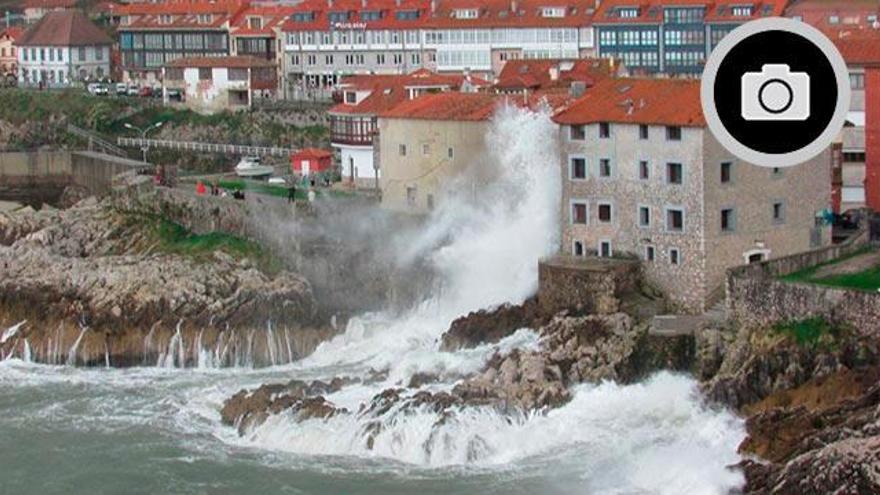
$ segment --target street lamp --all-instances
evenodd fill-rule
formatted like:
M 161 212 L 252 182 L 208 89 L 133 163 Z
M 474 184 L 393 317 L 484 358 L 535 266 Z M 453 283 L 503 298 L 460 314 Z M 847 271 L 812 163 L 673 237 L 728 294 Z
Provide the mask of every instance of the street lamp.
M 142 145 L 141 149 L 143 154 L 143 162 L 147 164 L 147 155 L 148 147 L 145 140 L 147 135 L 149 131 L 155 130 L 159 128 L 163 125 L 163 121 L 159 121 L 145 128 L 141 128 L 133 125 L 129 123 L 124 123 L 124 127 L 128 129 L 136 131 L 141 133 Z

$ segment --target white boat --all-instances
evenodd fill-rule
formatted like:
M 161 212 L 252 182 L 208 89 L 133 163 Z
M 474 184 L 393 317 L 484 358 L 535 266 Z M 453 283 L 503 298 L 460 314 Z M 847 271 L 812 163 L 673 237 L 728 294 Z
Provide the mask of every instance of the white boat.
M 244 177 L 262 177 L 271 175 L 275 172 L 273 166 L 262 165 L 260 156 L 244 156 L 234 169 L 237 176 Z

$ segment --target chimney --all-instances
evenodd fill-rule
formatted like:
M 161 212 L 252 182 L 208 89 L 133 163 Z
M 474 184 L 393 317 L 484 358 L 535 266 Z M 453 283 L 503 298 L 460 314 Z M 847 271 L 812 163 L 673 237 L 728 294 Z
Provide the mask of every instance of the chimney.
M 560 71 L 558 65 L 554 65 L 550 67 L 549 72 L 550 80 L 556 82 L 554 81 L 558 81 L 559 77 L 559 73 Z
M 402 3 L 402 0 L 395 0 L 395 3 L 396 7 L 401 7 Z
M 366 8 L 367 6 L 367 1 L 369 0 L 361 0 L 361 6 L 362 8 Z
M 437 9 L 437 0 L 431 0 L 430 5 L 430 10 L 432 14 L 435 14 Z
M 333 7 L 333 0 L 327 0 L 327 6 L 331 8 Z
M 515 14 L 518 10 L 518 1 L 516 0 L 511 0 L 510 5 L 510 11 Z
M 569 93 L 572 98 L 579 98 L 585 94 L 586 88 L 586 84 L 582 81 L 573 81 L 570 86 L 570 90 Z

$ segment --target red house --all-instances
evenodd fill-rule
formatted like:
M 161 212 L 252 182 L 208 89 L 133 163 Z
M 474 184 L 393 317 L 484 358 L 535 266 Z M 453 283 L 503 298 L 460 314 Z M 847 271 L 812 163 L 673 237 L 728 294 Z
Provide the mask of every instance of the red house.
M 291 155 L 291 159 L 292 169 L 295 174 L 300 174 L 304 176 L 329 171 L 332 166 L 332 153 L 326 150 L 314 148 L 305 148 Z

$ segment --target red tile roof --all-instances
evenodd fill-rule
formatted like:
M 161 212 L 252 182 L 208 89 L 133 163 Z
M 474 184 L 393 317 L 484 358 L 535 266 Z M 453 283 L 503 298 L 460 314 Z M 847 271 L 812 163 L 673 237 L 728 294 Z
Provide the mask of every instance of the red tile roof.
M 359 0 L 306 0 L 295 6 L 295 12 L 303 14 L 311 13 L 311 19 L 304 21 L 296 21 L 291 18 L 283 24 L 282 31 L 327 31 L 331 30 L 330 13 L 348 13 L 347 24 L 366 29 L 417 29 L 424 26 L 430 11 L 430 0 L 366 0 L 366 6 Z M 376 20 L 363 21 L 360 16 L 360 12 L 381 12 L 381 18 Z M 419 16 L 415 19 L 397 19 L 397 12 L 417 12 Z
M 232 36 L 270 36 L 274 35 L 274 29 L 284 23 L 295 10 L 294 6 L 274 5 L 254 5 L 239 11 L 231 21 L 232 31 Z M 262 19 L 260 28 L 251 28 L 250 19 L 255 17 Z
M 495 84 L 495 88 L 502 91 L 531 90 L 557 88 L 567 88 L 575 81 L 584 82 L 588 86 L 592 86 L 598 80 L 610 77 L 614 70 L 609 59 L 594 59 L 560 60 L 546 59 L 540 60 L 532 59 L 528 60 L 520 59 L 506 62 Z
M 437 9 L 431 17 L 430 26 L 437 28 L 479 28 L 502 27 L 580 27 L 590 24 L 596 4 L 595 0 L 438 0 Z M 462 9 L 478 9 L 478 16 L 473 19 L 458 18 L 455 12 Z M 555 8 L 562 8 L 562 17 L 544 16 L 544 8 Z
M 137 29 L 156 29 L 219 28 L 232 21 L 236 16 L 250 5 L 249 0 L 222 0 L 218 1 L 204 0 L 168 0 L 160 3 L 134 3 L 123 5 L 114 10 L 117 15 L 130 17 L 129 23 L 120 26 L 120 30 Z M 170 22 L 163 21 L 162 16 L 171 16 Z M 210 15 L 209 19 L 204 23 L 203 15 Z
M 305 148 L 293 154 L 292 155 L 291 159 L 313 159 L 317 160 L 324 159 L 332 157 L 332 152 L 323 149 L 313 148 Z
M 510 95 L 502 95 L 483 93 L 464 93 L 453 91 L 424 95 L 412 100 L 407 100 L 380 114 L 382 118 L 449 121 L 484 121 L 490 119 L 499 106 L 507 104 L 519 107 L 536 108 L 547 103 L 552 108 L 561 107 L 567 99 L 566 93 L 544 94 L 538 93 L 527 97 Z
M 17 40 L 23 35 L 24 31 L 21 27 L 13 26 L 7 28 L 0 32 L 0 36 L 6 36 L 10 37 L 13 41 Z
M 21 5 L 23 9 L 59 9 L 72 8 L 76 6 L 77 0 L 24 0 Z
M 60 10 L 46 13 L 40 20 L 29 29 L 15 43 L 20 46 L 73 46 L 96 45 L 108 45 L 113 43 L 108 35 L 89 20 L 82 12 L 74 10 Z
M 275 62 L 264 59 L 247 56 L 226 56 L 224 57 L 189 57 L 176 59 L 170 62 L 166 63 L 166 67 L 191 68 L 247 68 L 270 67 L 275 67 Z
M 360 91 L 367 91 L 371 93 L 356 105 L 342 103 L 331 108 L 329 112 L 335 114 L 366 115 L 376 115 L 395 106 L 408 98 L 410 88 L 437 88 L 453 90 L 461 88 L 466 82 L 476 87 L 483 87 L 488 85 L 487 81 L 471 76 L 444 74 L 438 74 L 422 69 L 407 75 L 358 75 L 345 78 L 339 85 L 341 89 L 352 89 Z
M 849 27 L 832 30 L 825 29 L 825 33 L 835 44 L 848 65 L 857 66 L 880 66 L 880 30 L 871 28 Z
M 687 127 L 702 127 L 706 126 L 701 106 L 699 80 L 622 78 L 604 80 L 586 91 L 585 95 L 557 114 L 554 120 L 562 124 L 576 125 L 603 122 L 661 125 L 673 125 Z
M 603 0 L 597 9 L 593 19 L 593 24 L 636 24 L 640 23 L 659 24 L 663 22 L 663 7 L 674 7 L 701 6 L 705 7 L 705 22 L 744 22 L 758 18 L 782 15 L 786 4 L 788 0 L 762 0 L 754 1 L 732 0 Z M 733 7 L 752 6 L 751 16 L 733 16 Z M 634 17 L 621 17 L 618 13 L 619 8 L 638 8 L 638 15 Z

